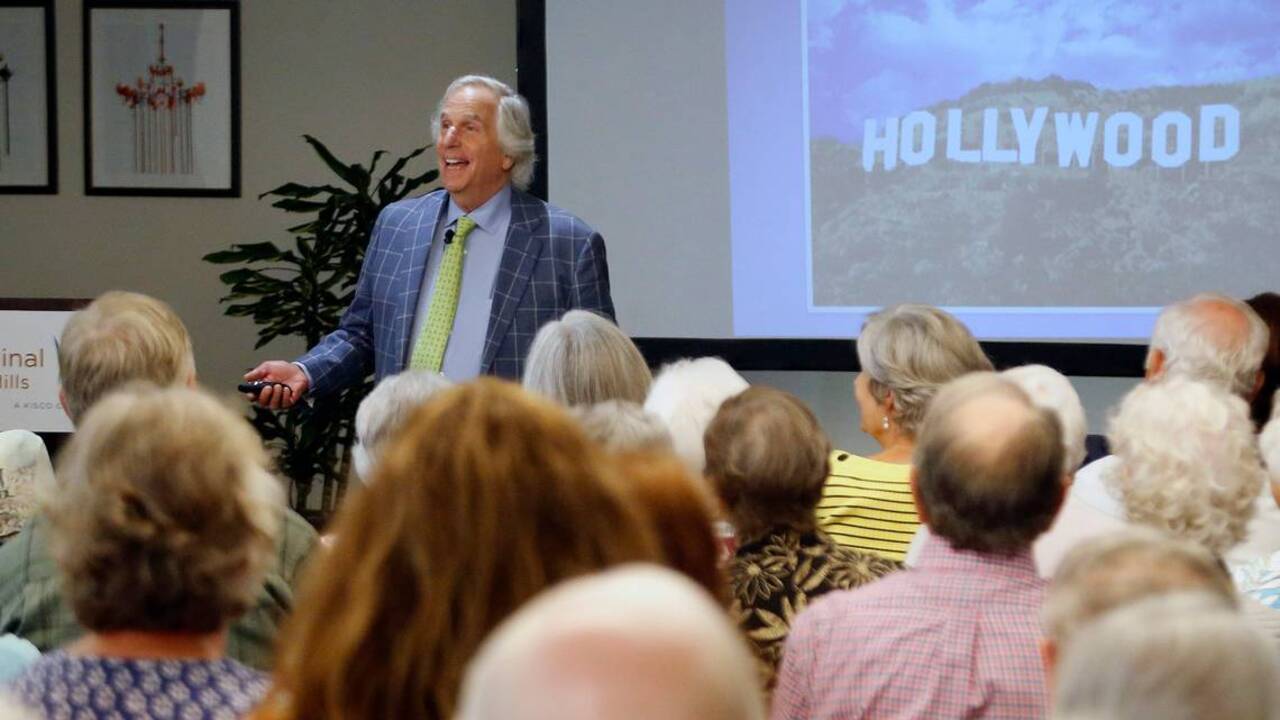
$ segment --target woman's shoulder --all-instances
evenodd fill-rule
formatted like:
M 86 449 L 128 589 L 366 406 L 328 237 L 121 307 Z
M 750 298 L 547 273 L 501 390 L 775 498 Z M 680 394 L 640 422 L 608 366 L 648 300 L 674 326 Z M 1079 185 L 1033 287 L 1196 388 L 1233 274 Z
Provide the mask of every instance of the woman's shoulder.
M 831 478 L 838 478 L 842 477 L 892 481 L 901 481 L 906 479 L 910 472 L 910 465 L 884 462 L 872 459 L 842 450 L 834 450 L 830 456 Z

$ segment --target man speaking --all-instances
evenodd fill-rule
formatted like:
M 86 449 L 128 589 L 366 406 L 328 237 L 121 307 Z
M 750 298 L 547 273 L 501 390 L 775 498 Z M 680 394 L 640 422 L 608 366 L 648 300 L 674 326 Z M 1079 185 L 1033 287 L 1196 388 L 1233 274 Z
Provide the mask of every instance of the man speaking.
M 432 128 L 443 189 L 388 205 L 377 218 L 351 305 L 335 330 L 295 362 L 266 361 L 244 376 L 246 380 L 273 382 L 258 393 L 258 403 L 272 408 L 289 407 L 307 392 L 322 396 L 360 382 L 372 366 L 377 379 L 410 368 L 438 371 L 457 382 L 485 373 L 518 380 L 532 339 L 540 326 L 577 307 L 614 318 L 603 238 L 580 219 L 523 192 L 531 181 L 536 156 L 527 102 L 507 85 L 489 77 L 467 75 L 452 82 L 440 102 Z

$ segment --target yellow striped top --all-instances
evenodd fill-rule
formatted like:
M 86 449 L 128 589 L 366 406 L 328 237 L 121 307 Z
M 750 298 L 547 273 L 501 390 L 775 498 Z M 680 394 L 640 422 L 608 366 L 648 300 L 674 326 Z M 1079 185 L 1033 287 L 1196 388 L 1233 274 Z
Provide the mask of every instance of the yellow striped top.
M 914 535 L 920 524 L 909 486 L 910 465 L 880 462 L 837 450 L 831 455 L 831 475 L 827 478 L 821 499 L 816 510 L 818 525 L 842 546 L 873 553 L 894 561 L 903 561 Z

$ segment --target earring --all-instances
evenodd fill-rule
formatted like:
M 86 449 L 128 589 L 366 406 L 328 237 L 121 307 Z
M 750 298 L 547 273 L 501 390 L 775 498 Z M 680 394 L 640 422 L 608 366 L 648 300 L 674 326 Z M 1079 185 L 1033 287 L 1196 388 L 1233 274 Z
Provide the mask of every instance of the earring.
M 886 431 L 889 430 L 890 424 L 889 419 L 887 415 L 883 417 L 882 424 L 882 429 Z

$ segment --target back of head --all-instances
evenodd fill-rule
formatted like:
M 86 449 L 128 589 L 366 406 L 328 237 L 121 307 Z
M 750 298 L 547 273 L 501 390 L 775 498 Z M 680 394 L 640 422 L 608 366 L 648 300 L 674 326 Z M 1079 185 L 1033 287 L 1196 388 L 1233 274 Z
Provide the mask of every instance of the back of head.
M 46 489 L 53 483 L 53 470 L 47 449 L 39 436 L 27 430 L 16 429 L 0 432 L 0 539 L 17 533 L 35 511 L 37 492 L 42 488 Z
M 206 633 L 220 629 L 252 605 L 273 552 L 283 504 L 282 485 L 266 471 L 267 459 L 260 440 L 247 422 L 204 392 L 182 387 L 129 386 L 105 397 L 93 406 L 59 458 L 56 489 L 45 501 L 52 528 L 52 552 L 64 575 L 64 593 L 81 624 L 95 631 L 126 630 Z
M 615 456 L 619 471 L 638 507 L 654 529 L 668 566 L 685 574 L 719 599 L 725 595 L 725 582 L 719 566 L 719 546 L 714 529 L 715 503 L 702 479 L 694 477 L 679 459 L 669 451 L 627 452 Z
M 1223 565 L 1206 549 L 1194 543 L 1176 539 L 1148 528 L 1135 528 L 1083 541 L 1064 557 L 1054 574 L 1044 603 L 1043 616 L 1046 635 L 1061 649 L 1066 647 L 1079 628 L 1106 612 L 1151 596 L 1180 591 L 1199 591 L 1214 594 L 1230 607 L 1236 604 L 1236 592 L 1230 576 Z
M 60 381 L 68 413 L 74 423 L 78 423 L 81 416 L 100 396 L 130 381 L 146 381 L 162 386 L 181 384 L 194 378 L 194 360 L 190 338 L 184 324 L 167 304 L 142 294 L 112 290 L 101 295 L 88 306 L 74 314 L 65 326 L 58 346 Z
M 1050 526 L 1061 502 L 1063 490 L 1063 447 L 1059 425 L 1054 412 L 1035 406 L 1020 388 L 992 373 L 975 373 L 946 384 L 932 403 L 921 430 L 913 460 L 918 498 L 932 532 L 948 541 L 954 549 L 1010 554 L 1021 551 Z
M 585 310 L 571 310 L 558 320 L 543 324 L 535 337 L 526 361 L 523 382 L 525 389 L 539 393 L 566 406 L 586 405 L 611 400 L 620 400 L 643 403 L 652 381 L 652 376 L 645 360 L 630 338 L 608 319 Z
M 1044 365 L 1034 364 L 1016 367 L 1003 371 L 1001 375 L 1019 386 L 1037 406 L 1051 410 L 1055 413 L 1061 426 L 1064 449 L 1064 473 L 1072 474 L 1082 465 L 1086 455 L 1087 422 L 1084 409 L 1079 396 L 1069 380 L 1058 371 Z
M 1251 406 L 1252 416 L 1256 426 L 1261 427 L 1271 417 L 1274 397 L 1280 386 L 1280 294 L 1269 292 L 1254 296 L 1246 301 L 1267 327 L 1269 339 L 1262 363 L 1263 383 Z
M 741 543 L 751 542 L 778 526 L 803 532 L 811 530 L 815 524 L 814 513 L 828 472 L 831 444 L 810 409 L 792 394 L 757 385 L 724 402 L 705 433 L 706 471 L 737 530 Z
M 681 360 L 663 367 L 654 381 L 644 405 L 645 409 L 661 418 L 670 430 L 676 453 L 695 474 L 702 474 L 705 467 L 704 433 L 721 404 L 729 398 L 747 389 L 748 383 L 722 359 L 711 357 Z
M 941 386 L 968 373 L 993 370 L 992 365 L 969 330 L 952 315 L 934 306 L 915 304 L 901 304 L 888 307 L 868 317 L 857 339 L 856 347 L 861 369 L 871 380 L 869 388 L 875 398 L 880 401 L 888 392 L 894 396 L 894 420 L 905 432 L 915 435 L 931 400 Z
M 389 438 L 400 429 L 416 409 L 442 390 L 452 386 L 452 382 L 442 374 L 423 370 L 407 370 L 398 374 L 384 378 L 359 405 L 355 418 L 355 442 L 351 449 L 356 472 L 361 479 L 367 481 L 375 459 Z
M 1271 720 L 1280 716 L 1280 668 L 1274 647 L 1246 619 L 1213 594 L 1181 593 L 1154 597 L 1117 609 L 1082 629 L 1064 655 L 1057 678 L 1053 704 L 1053 718 L 1105 718 L 1117 720 L 1218 720 Z
M 1262 319 L 1244 302 L 1216 293 L 1204 293 L 1166 307 L 1158 316 L 1152 336 L 1147 360 L 1149 372 L 1155 351 L 1160 351 L 1164 357 L 1160 375 L 1166 377 L 1179 377 L 1211 383 L 1243 397 L 1251 397 L 1269 340 L 1269 331 Z
M 291 700 L 289 718 L 451 718 L 465 663 L 491 629 L 529 598 L 555 582 L 623 562 L 660 560 L 660 549 L 613 466 L 563 409 L 499 380 L 484 378 L 445 391 L 417 410 L 381 454 L 369 484 L 340 507 L 333 525 L 338 541 L 325 558 L 308 569 L 277 665 L 279 687 Z
M 594 404 L 571 408 L 570 412 L 580 423 L 586 435 L 610 452 L 673 451 L 671 434 L 664 422 L 656 415 L 645 410 L 640 404 L 627 401 L 612 400 Z
M 1109 441 L 1119 462 L 1105 480 L 1119 494 L 1129 521 L 1150 526 L 1204 546 L 1220 555 L 1243 540 L 1265 478 L 1247 406 L 1242 399 L 1216 386 L 1183 378 L 1171 378 L 1160 382 L 1139 384 L 1124 399 L 1110 426 Z
M 703 592 L 683 577 L 655 567 L 633 566 L 562 584 L 530 603 L 495 632 L 481 649 L 468 673 L 457 720 L 761 720 L 765 715 L 750 654 L 724 612 Z

